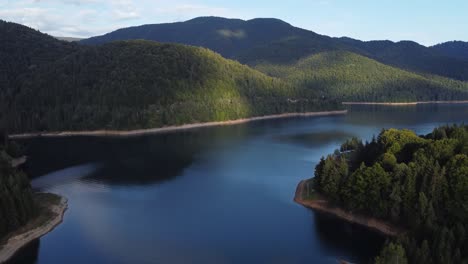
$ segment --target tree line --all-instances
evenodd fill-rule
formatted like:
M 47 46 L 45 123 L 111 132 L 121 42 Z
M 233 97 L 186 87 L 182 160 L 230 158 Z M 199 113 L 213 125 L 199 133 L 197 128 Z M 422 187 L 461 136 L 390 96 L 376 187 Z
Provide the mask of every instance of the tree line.
M 341 101 L 383 101 L 458 100 L 468 98 L 468 83 L 440 77 L 412 73 L 379 63 L 371 59 L 346 51 L 333 51 L 323 52 L 321 48 L 315 51 L 320 53 L 304 58 L 293 64 L 258 64 L 254 69 L 223 57 L 207 49 L 177 44 L 165 44 L 140 40 L 115 42 L 97 46 L 86 46 L 64 42 L 32 29 L 17 24 L 0 21 L 0 123 L 0 127 L 12 133 L 71 130 L 115 129 L 120 130 L 151 128 L 191 123 L 229 120 L 290 112 L 322 111 L 342 109 Z M 319 47 L 327 47 L 325 42 Z
M 237 62 L 225 59 L 210 50 L 174 44 L 163 44 L 147 41 L 125 41 L 112 43 L 96 47 L 87 47 L 27 74 L 17 88 L 3 90 L 0 94 L 0 100 L 3 106 L 2 118 L 9 126 L 9 132 L 36 131 L 110 129 L 140 129 L 209 121 L 222 121 L 289 112 L 300 112 L 335 109 L 340 107 L 338 102 L 317 98 L 312 91 L 293 86 L 277 78 L 267 76 Z
M 358 101 L 399 102 L 451 100 L 460 100 L 468 98 L 468 83 L 438 76 L 425 74 L 419 74 L 407 71 L 383 64 L 369 58 L 353 53 L 345 51 L 329 51 L 315 54 L 304 58 L 293 64 L 279 64 L 263 63 L 256 65 L 256 69 L 269 75 L 285 80 L 297 87 L 314 90 L 316 94 L 325 98 L 341 101 Z
M 0 139 L 0 238 L 26 224 L 27 222 L 38 214 L 38 209 L 33 197 L 33 193 L 28 178 L 21 170 L 12 167 L 11 160 L 16 157 L 21 153 L 17 144 L 7 140 L 6 136 L 1 132 Z
M 317 192 L 326 197 L 333 203 L 353 212 L 357 212 L 390 221 L 409 230 L 407 233 L 388 241 L 380 256 L 376 258 L 376 263 L 399 263 L 468 263 L 468 125 L 437 127 L 432 133 L 424 136 L 417 136 L 413 131 L 391 129 L 382 131 L 377 138 L 365 143 L 356 138 L 349 140 L 343 144 L 340 151 L 321 159 L 315 170 L 315 176 L 312 181 L 314 187 L 311 192 Z

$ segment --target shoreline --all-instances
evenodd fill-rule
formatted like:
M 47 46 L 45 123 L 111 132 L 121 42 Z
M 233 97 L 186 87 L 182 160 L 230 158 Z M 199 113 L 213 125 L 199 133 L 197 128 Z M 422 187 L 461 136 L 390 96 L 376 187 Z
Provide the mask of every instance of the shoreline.
M 68 131 L 46 132 L 26 133 L 9 135 L 9 139 L 19 139 L 39 137 L 56 137 L 79 136 L 137 136 L 149 134 L 153 134 L 178 131 L 199 128 L 217 126 L 224 126 L 240 124 L 256 121 L 274 119 L 293 117 L 323 116 L 338 115 L 342 115 L 347 114 L 348 110 L 337 110 L 335 111 L 307 112 L 301 113 L 288 113 L 272 115 L 260 116 L 248 118 L 225 121 L 219 121 L 196 123 L 156 128 L 129 130 L 105 130 L 83 131 Z
M 64 214 L 68 206 L 66 198 L 60 196 L 60 201 L 58 204 L 48 205 L 49 212 L 53 213 L 54 217 L 43 224 L 43 225 L 35 227 L 31 229 L 22 231 L 21 233 L 14 235 L 7 240 L 6 243 L 0 246 L 0 263 L 3 263 L 7 261 L 16 254 L 16 252 L 26 245 L 32 241 L 41 237 L 49 233 L 50 232 L 63 221 Z M 39 214 L 36 218 L 30 221 L 35 221 L 41 217 Z
M 342 102 L 342 105 L 377 105 L 396 106 L 407 106 L 425 104 L 464 104 L 468 103 L 468 100 L 458 100 L 454 101 L 425 101 L 405 102 Z
M 305 186 L 306 181 L 302 180 L 297 186 L 295 194 L 294 201 L 302 206 L 316 210 L 320 212 L 328 214 L 346 221 L 366 227 L 370 229 L 378 232 L 384 235 L 394 237 L 399 235 L 404 232 L 404 230 L 392 224 L 382 220 L 358 214 L 354 214 L 341 208 L 332 205 L 326 200 L 321 198 L 313 200 L 307 200 L 303 199 L 303 193 Z

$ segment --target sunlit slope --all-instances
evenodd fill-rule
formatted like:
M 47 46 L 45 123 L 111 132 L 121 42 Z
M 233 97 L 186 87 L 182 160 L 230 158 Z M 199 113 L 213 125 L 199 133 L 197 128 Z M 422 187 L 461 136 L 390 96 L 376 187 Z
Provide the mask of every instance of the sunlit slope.
M 316 54 L 301 60 L 295 64 L 284 65 L 272 64 L 260 64 L 255 68 L 271 76 L 280 78 L 295 86 L 314 90 L 324 97 L 336 99 L 342 101 L 365 101 L 398 102 L 432 100 L 455 100 L 468 99 L 468 83 L 431 75 L 420 75 L 383 64 L 363 56 L 354 53 L 343 51 L 334 51 Z
M 79 42 L 85 44 L 101 44 L 119 40 L 141 39 L 152 40 L 161 42 L 176 43 L 205 47 L 220 53 L 223 57 L 235 59 L 249 65 L 255 65 L 263 63 L 283 64 L 296 63 L 298 59 L 302 59 L 321 52 L 332 51 L 347 51 L 359 54 L 391 66 L 414 72 L 437 75 L 459 80 L 468 81 L 468 61 L 465 56 L 453 56 L 453 50 L 447 53 L 447 47 L 429 48 L 412 41 L 362 41 L 345 37 L 341 38 L 334 38 L 296 27 L 278 19 L 270 18 L 253 19 L 249 20 L 231 19 L 219 17 L 201 17 L 183 22 L 143 25 L 119 29 L 101 36 L 93 37 Z M 461 47 L 457 47 L 455 51 L 461 51 Z
M 271 77 L 231 60 L 226 59 L 208 49 L 174 44 L 164 44 L 140 40 L 116 42 L 96 47 L 83 48 L 49 65 L 35 71 L 26 78 L 21 87 L 15 94 L 6 96 L 3 101 L 8 105 L 5 117 L 12 131 L 26 131 L 94 129 L 131 129 L 157 127 L 199 122 L 229 120 L 255 116 L 288 112 L 320 110 L 337 107 L 323 100 L 316 100 L 312 91 L 293 86 L 277 78 Z

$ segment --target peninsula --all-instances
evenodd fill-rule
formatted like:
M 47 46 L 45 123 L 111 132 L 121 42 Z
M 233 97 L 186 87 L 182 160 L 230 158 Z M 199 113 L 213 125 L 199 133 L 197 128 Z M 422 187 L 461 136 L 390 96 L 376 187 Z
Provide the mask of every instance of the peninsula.
M 334 216 L 352 223 L 364 226 L 368 228 L 376 231 L 388 236 L 395 237 L 403 233 L 404 229 L 386 221 L 372 217 L 361 214 L 357 214 L 346 210 L 332 204 L 325 198 L 318 195 L 313 198 L 307 197 L 307 190 L 309 186 L 310 182 L 303 180 L 298 185 L 295 194 L 294 200 L 295 202 L 304 206 L 318 211 L 324 213 Z
M 321 159 L 315 169 L 315 178 L 300 182 L 296 190 L 295 201 L 303 205 L 376 230 L 390 237 L 375 263 L 394 263 L 391 259 L 398 259 L 403 263 L 464 263 L 468 258 L 467 252 L 468 240 L 466 234 L 468 219 L 467 199 L 468 189 L 468 125 L 439 126 L 430 134 L 419 136 L 412 131 L 392 129 L 384 130 L 369 142 L 364 143 L 358 138 L 349 139 L 333 154 Z
M 32 241 L 45 235 L 50 232 L 63 221 L 64 214 L 67 208 L 67 199 L 51 193 L 36 193 L 34 198 L 39 207 L 39 214 L 17 230 L 12 232 L 0 241 L 0 263 L 3 263 L 7 261 L 20 249 Z
M 26 158 L 23 154 L 20 146 L 15 142 L 7 139 L 5 133 L 0 133 L 0 175 L 0 212 L 0 264 L 8 261 L 18 250 L 32 241 L 44 235 L 53 230 L 56 226 L 62 222 L 65 211 L 67 207 L 67 200 L 59 195 L 48 193 L 36 193 L 32 190 L 29 179 L 26 175 L 19 167 L 26 162 Z

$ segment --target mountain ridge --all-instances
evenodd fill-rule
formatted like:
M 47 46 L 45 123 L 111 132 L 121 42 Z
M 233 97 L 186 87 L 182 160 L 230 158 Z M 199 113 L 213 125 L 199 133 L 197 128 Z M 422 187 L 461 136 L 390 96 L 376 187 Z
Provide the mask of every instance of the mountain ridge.
M 315 98 L 311 91 L 301 90 L 291 86 L 281 80 L 264 74 L 232 60 L 225 59 L 220 55 L 206 48 L 141 40 L 120 41 L 97 46 L 85 46 L 59 41 L 54 38 L 18 24 L 4 24 L 0 21 L 0 30 L 4 25 L 9 31 L 24 32 L 24 38 L 12 34 L 7 45 L 0 46 L 0 73 L 7 72 L 6 76 L 15 75 L 15 82 L 8 82 L 0 92 L 0 129 L 5 128 L 11 132 L 98 129 L 117 129 L 122 130 L 148 128 L 203 122 L 232 120 L 257 116 L 295 112 L 330 110 L 340 108 L 337 104 Z M 58 47 L 63 46 L 67 48 L 54 50 L 53 56 L 40 57 L 41 63 L 31 64 L 40 53 L 17 54 L 25 50 L 43 46 Z M 13 67 L 18 71 L 7 73 Z M 296 97 L 308 99 L 296 101 Z M 25 60 L 16 60 L 23 55 Z
M 447 41 L 449 42 L 444 42 L 433 46 L 430 48 L 437 50 L 442 53 L 448 56 L 455 57 L 455 58 L 460 57 L 464 59 L 468 60 L 468 42 L 460 41 Z
M 301 57 L 301 45 L 308 44 L 300 37 L 285 39 L 277 42 L 278 54 L 271 53 L 277 61 L 261 61 L 254 65 L 246 65 L 235 60 L 227 59 L 207 48 L 174 43 L 163 43 L 145 40 L 116 41 L 100 45 L 82 45 L 60 41 L 50 36 L 24 26 L 0 21 L 0 38 L 4 38 L 4 45 L 0 46 L 0 80 L 5 79 L 0 90 L 0 129 L 6 129 L 11 133 L 54 131 L 101 130 L 130 130 L 162 127 L 196 123 L 233 120 L 268 115 L 336 110 L 342 108 L 341 102 L 349 100 L 403 102 L 425 100 L 459 100 L 468 98 L 468 83 L 430 74 L 419 74 L 384 64 L 371 58 L 342 49 L 331 49 L 328 44 L 331 39 L 315 35 L 303 37 L 320 45 L 311 48 L 312 55 Z M 237 39 L 244 37 L 242 32 L 233 30 L 221 33 Z M 295 63 L 285 64 L 282 57 L 289 54 Z M 269 28 L 270 20 L 253 20 Z M 291 29 L 287 24 L 281 24 L 287 32 Z M 195 23 L 204 23 L 204 18 Z
M 374 59 L 380 62 L 414 72 L 433 74 L 460 80 L 468 80 L 468 58 L 449 56 L 444 52 L 432 47 L 427 47 L 410 40 L 394 42 L 390 41 L 363 41 L 346 37 L 336 38 L 316 33 L 312 31 L 296 27 L 279 19 L 266 18 L 246 20 L 217 17 L 200 17 L 183 22 L 156 24 L 151 24 L 120 29 L 101 36 L 96 36 L 79 42 L 85 44 L 100 44 L 116 40 L 141 39 L 206 47 L 215 51 L 228 58 L 234 59 L 249 65 L 255 65 L 262 62 L 281 63 L 286 64 L 295 62 L 301 58 L 321 52 L 335 50 L 347 50 Z

